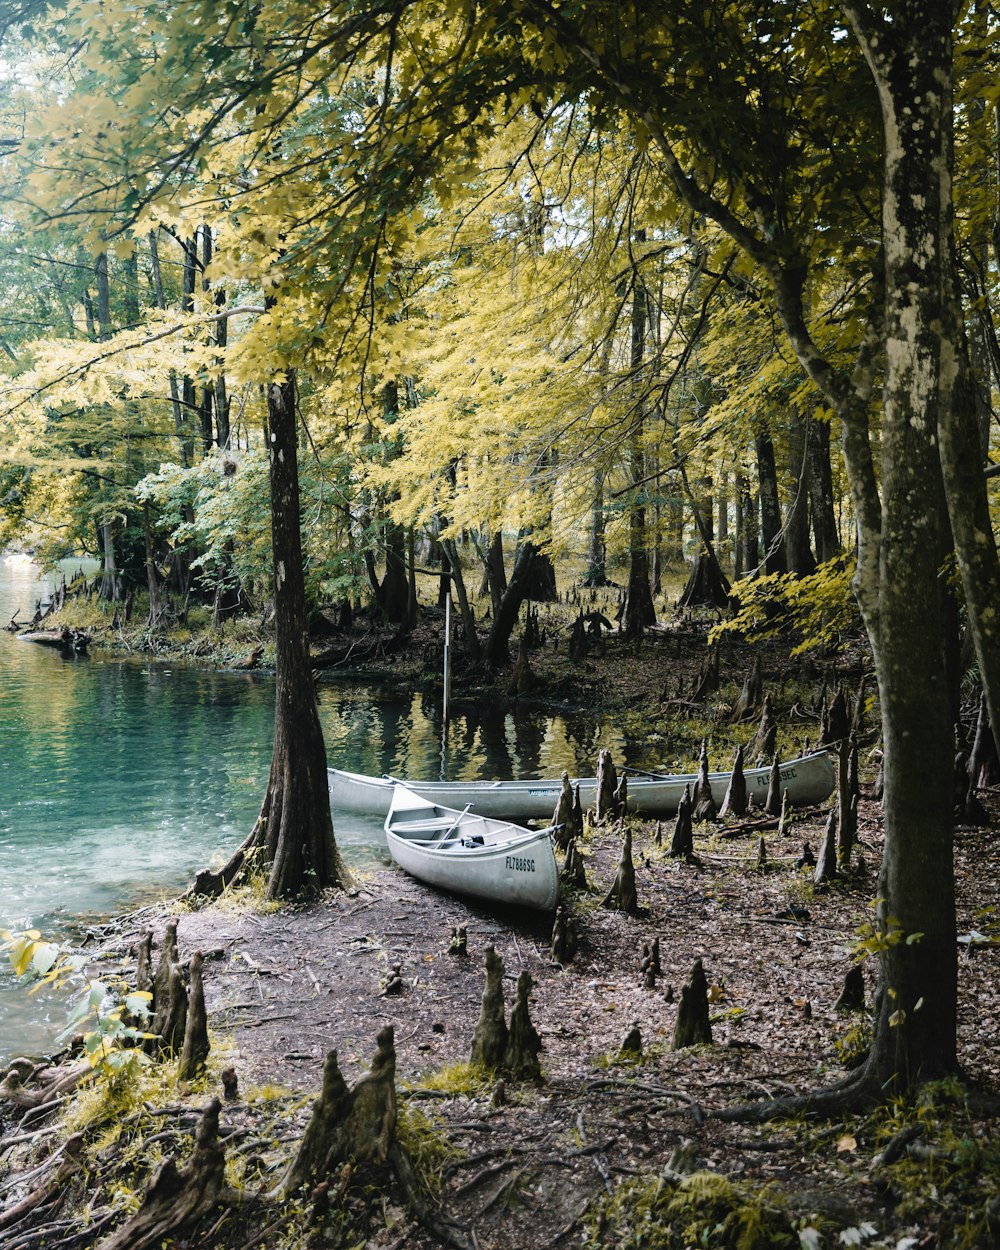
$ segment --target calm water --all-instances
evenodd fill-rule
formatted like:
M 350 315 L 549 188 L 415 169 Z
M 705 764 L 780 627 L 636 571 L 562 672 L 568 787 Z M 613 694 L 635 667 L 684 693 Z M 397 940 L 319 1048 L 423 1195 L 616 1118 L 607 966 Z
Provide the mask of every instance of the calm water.
M 0 928 L 37 927 L 48 935 L 88 914 L 108 914 L 155 894 L 174 894 L 203 865 L 220 861 L 243 839 L 256 817 L 268 772 L 273 732 L 273 682 L 266 676 L 208 671 L 101 655 L 71 658 L 0 631 Z M 495 708 L 457 709 L 443 756 L 438 702 L 423 694 L 387 696 L 367 686 L 323 686 L 319 703 L 330 763 L 368 773 L 402 776 L 525 777 L 592 771 L 599 746 L 610 746 L 619 760 L 639 764 L 635 749 L 587 715 L 561 718 L 505 713 Z M 14 985 L 0 963 L 0 1057 L 45 1049 L 54 1033 L 46 1005 Z M 0 624 L 19 610 L 21 620 L 29 619 L 36 599 L 52 585 L 27 559 L 0 555 Z M 380 821 L 334 812 L 335 833 L 349 863 L 384 853 Z

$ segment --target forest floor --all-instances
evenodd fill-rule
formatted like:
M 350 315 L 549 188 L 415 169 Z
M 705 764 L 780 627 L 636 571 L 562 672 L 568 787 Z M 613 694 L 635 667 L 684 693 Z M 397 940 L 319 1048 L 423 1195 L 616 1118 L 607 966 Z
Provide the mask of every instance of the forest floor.
M 221 1111 L 229 1185 L 242 1190 L 243 1203 L 218 1205 L 159 1246 L 423 1249 L 446 1242 L 474 1250 L 725 1247 L 983 1247 L 1000 1244 L 1000 1140 L 991 1121 L 976 1112 L 975 1092 L 996 1091 L 1000 1012 L 996 895 L 1000 850 L 992 831 L 960 827 L 957 833 L 960 953 L 960 1057 L 965 1081 L 928 1087 L 918 1099 L 832 1121 L 801 1114 L 762 1124 L 724 1122 L 719 1110 L 829 1086 L 862 1054 L 869 1015 L 835 1009 L 848 969 L 860 959 L 870 1008 L 876 961 L 860 957 L 870 921 L 881 838 L 880 810 L 868 791 L 861 802 L 858 857 L 851 876 L 817 888 L 811 869 L 796 866 L 806 840 L 818 847 L 827 812 L 807 809 L 785 830 L 696 825 L 694 862 L 669 858 L 670 826 L 631 820 L 639 912 L 627 914 L 601 907 L 622 850 L 620 823 L 590 829 L 583 843 L 589 889 L 566 894 L 580 933 L 576 958 L 562 966 L 550 955 L 551 918 L 491 910 L 431 890 L 385 864 L 307 906 L 271 910 L 246 894 L 199 910 L 177 907 L 181 955 L 202 951 L 213 1048 L 206 1077 L 187 1087 L 166 1080 L 159 1065 L 132 1083 L 101 1080 L 28 1111 L 0 1101 L 0 1248 L 97 1246 L 137 1206 L 155 1164 L 165 1156 L 189 1157 L 196 1114 L 221 1088 L 221 1070 L 234 1069 L 239 1093 Z M 696 708 L 689 695 L 706 658 L 703 623 L 678 619 L 634 649 L 612 637 L 572 667 L 551 644 L 532 653 L 536 698 L 594 700 L 651 719 L 678 748 L 713 725 L 719 739 L 749 654 L 730 646 L 731 670 Z M 394 1027 L 401 1138 L 427 1187 L 416 1205 L 391 1168 L 359 1168 L 314 1198 L 282 1202 L 268 1197 L 303 1133 L 327 1054 L 334 1049 L 349 1085 L 365 1073 L 384 1025 Z M 508 1014 L 522 970 L 534 980 L 529 1012 L 542 1041 L 540 1084 L 497 1081 L 467 1063 L 484 989 L 484 955 L 491 945 L 504 961 Z M 786 744 L 818 733 L 816 699 L 802 690 L 826 665 L 788 667 L 777 641 L 765 650 L 765 687 L 774 692 Z M 138 935 L 151 927 L 159 945 L 169 911 L 157 908 L 120 918 L 90 936 L 97 972 L 132 979 Z M 678 1001 L 698 959 L 709 981 L 712 1042 L 679 1050 L 671 1048 Z M 390 655 L 386 667 L 408 682 L 425 662 L 417 645 L 414 659 Z M 649 986 L 641 970 L 643 948 L 658 939 L 662 971 Z M 861 655 L 849 651 L 838 672 L 856 687 Z M 467 955 L 448 953 L 452 931 L 467 929 Z M 82 1132 L 82 1157 L 62 1145 L 71 1132 Z M 622 1050 L 626 1037 L 637 1026 L 641 1051 Z M 395 968 L 401 990 L 384 992 Z M 752 725 L 731 731 L 746 742 Z

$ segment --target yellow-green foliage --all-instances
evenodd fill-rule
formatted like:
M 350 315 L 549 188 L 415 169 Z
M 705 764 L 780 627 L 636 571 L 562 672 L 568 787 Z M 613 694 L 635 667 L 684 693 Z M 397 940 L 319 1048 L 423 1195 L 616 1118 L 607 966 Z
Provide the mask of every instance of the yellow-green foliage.
M 27 930 L 15 933 L 3 929 L 0 933 L 0 950 L 6 954 L 15 976 L 40 988 L 46 986 L 59 990 L 69 988 L 77 991 L 67 1013 L 67 1025 L 59 1040 L 67 1040 L 79 1032 L 82 1036 L 83 1052 L 92 1068 L 113 1082 L 134 1078 L 148 1059 L 141 1049 L 142 1040 L 152 1036 L 133 1025 L 131 1021 L 146 1021 L 150 1014 L 151 993 L 133 989 L 121 978 L 105 981 L 90 978 L 86 973 L 87 957 L 61 944 L 43 941 L 38 930 Z
M 421 1077 L 418 1088 L 456 1096 L 479 1097 L 489 1093 L 495 1081 L 495 1076 L 480 1065 L 464 1062 L 447 1066 L 435 1073 L 431 1073 Z
M 800 1243 L 789 1216 L 775 1194 L 766 1188 L 751 1192 L 714 1173 L 697 1172 L 676 1182 L 665 1177 L 628 1180 L 591 1212 L 591 1224 L 583 1243 L 590 1250 L 607 1247 L 623 1250 L 685 1250 L 692 1246 L 710 1246 L 715 1250 L 791 1250 Z
M 802 640 L 790 653 L 797 655 L 813 649 L 835 647 L 857 622 L 857 611 L 851 588 L 855 565 L 854 558 L 841 555 L 819 566 L 814 573 L 806 577 L 778 574 L 767 574 L 738 581 L 732 591 L 740 606 L 733 618 L 714 627 L 708 638 L 712 644 L 724 633 L 736 633 L 753 641 L 772 637 L 790 627 L 802 633 Z
M 993 1125 L 987 1120 L 977 1122 L 970 1110 L 967 1091 L 956 1078 L 923 1085 L 912 1099 L 899 1099 L 873 1113 L 858 1132 L 883 1148 L 904 1129 L 918 1130 L 899 1158 L 879 1168 L 880 1182 L 889 1184 L 901 1198 L 894 1214 L 902 1221 L 936 1230 L 936 1244 L 948 1250 L 972 1250 L 996 1244 L 996 1229 L 988 1209 L 1000 1199 L 1000 1153 Z
M 445 1170 L 449 1165 L 465 1157 L 463 1152 L 453 1145 L 449 1139 L 443 1121 L 408 1103 L 399 1105 L 396 1129 L 397 1140 L 411 1160 L 419 1183 L 428 1198 L 434 1197 L 441 1189 Z

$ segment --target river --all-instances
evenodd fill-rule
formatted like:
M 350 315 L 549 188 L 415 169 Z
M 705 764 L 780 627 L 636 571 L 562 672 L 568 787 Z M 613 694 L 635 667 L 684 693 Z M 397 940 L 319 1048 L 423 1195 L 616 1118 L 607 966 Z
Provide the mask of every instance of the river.
M 266 674 L 212 671 L 94 649 L 90 656 L 71 657 L 0 631 L 0 929 L 38 928 L 46 935 L 77 927 L 80 921 L 179 891 L 201 865 L 220 862 L 253 825 L 266 782 L 273 734 L 273 680 Z M 444 755 L 438 701 L 424 693 L 389 693 L 357 682 L 321 686 L 320 709 L 330 763 L 368 773 L 402 776 L 525 777 L 592 771 L 599 746 L 610 746 L 619 760 L 635 763 L 635 748 L 588 714 L 556 716 L 456 704 Z M 49 1045 L 62 1009 L 25 994 L 0 961 L 0 1062 L 15 1052 L 37 1052 Z M 55 582 L 24 556 L 0 556 L 0 622 L 30 619 L 36 599 L 47 596 Z M 349 864 L 386 855 L 379 820 L 334 813 L 336 837 Z

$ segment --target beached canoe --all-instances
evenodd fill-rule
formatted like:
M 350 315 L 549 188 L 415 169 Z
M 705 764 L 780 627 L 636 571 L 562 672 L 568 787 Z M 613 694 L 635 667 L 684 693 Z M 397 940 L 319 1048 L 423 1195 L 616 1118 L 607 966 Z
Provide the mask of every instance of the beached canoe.
M 558 873 L 553 850 L 551 829 L 531 830 L 507 821 L 495 820 L 465 811 L 450 809 L 424 799 L 402 784 L 393 785 L 389 809 L 384 825 L 389 851 L 394 861 L 409 874 L 429 884 L 458 893 L 500 903 L 550 910 L 555 907 L 558 891 Z
M 562 781 L 555 779 L 516 781 L 433 781 L 402 779 L 407 787 L 432 803 L 459 810 L 467 807 L 480 815 L 509 820 L 552 819 Z M 819 751 L 786 761 L 780 768 L 781 787 L 793 805 L 802 806 L 823 802 L 834 789 L 834 769 L 827 751 Z M 332 808 L 384 815 L 389 811 L 396 779 L 371 777 L 338 769 L 328 769 Z M 648 775 L 628 773 L 628 809 L 654 818 L 674 814 L 687 784 L 694 786 L 698 774 Z M 748 792 L 760 807 L 766 797 L 771 771 L 769 767 L 744 769 Z M 593 806 L 597 779 L 580 777 L 571 784 L 580 786 L 581 805 L 585 808 Z M 732 773 L 710 772 L 713 797 L 720 806 Z

